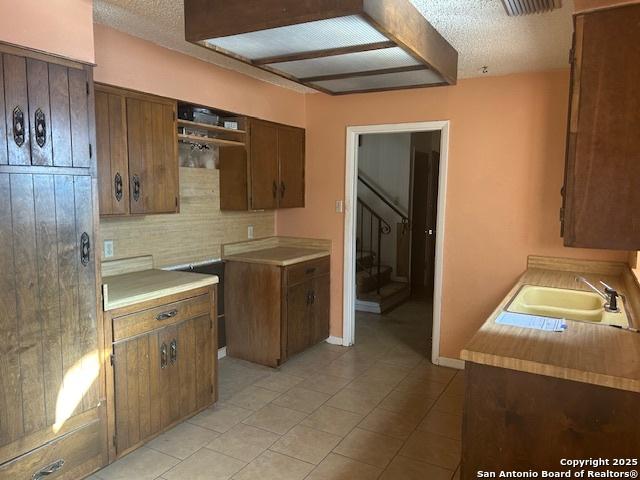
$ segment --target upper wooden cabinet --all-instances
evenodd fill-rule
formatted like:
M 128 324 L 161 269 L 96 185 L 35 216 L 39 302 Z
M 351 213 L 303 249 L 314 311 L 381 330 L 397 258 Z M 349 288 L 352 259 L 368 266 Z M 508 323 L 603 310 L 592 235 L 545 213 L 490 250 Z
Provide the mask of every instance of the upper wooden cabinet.
M 305 129 L 254 119 L 248 119 L 247 147 L 226 147 L 220 149 L 220 210 L 253 210 L 304 207 L 305 187 L 304 169 L 305 161 Z
M 3 117 L 0 121 L 0 165 L 28 165 L 89 168 L 91 164 L 92 148 L 90 144 L 88 100 L 89 96 L 89 76 L 85 69 L 47 62 L 43 60 L 5 53 L 0 56 L 0 86 L 5 90 L 0 102 L 0 111 Z
M 640 4 L 576 15 L 574 43 L 572 54 L 572 85 L 564 192 L 563 221 L 564 242 L 566 246 L 634 250 L 640 249 L 640 161 L 640 47 Z
M 107 86 L 97 85 L 96 90 L 96 128 L 100 199 L 100 215 L 111 215 L 174 213 L 179 210 L 179 191 L 176 117 L 176 101 Z

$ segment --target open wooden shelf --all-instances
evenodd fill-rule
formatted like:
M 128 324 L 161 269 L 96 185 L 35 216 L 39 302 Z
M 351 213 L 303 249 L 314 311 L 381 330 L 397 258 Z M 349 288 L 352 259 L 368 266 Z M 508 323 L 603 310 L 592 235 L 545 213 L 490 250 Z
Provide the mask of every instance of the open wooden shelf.
M 178 125 L 183 126 L 190 127 L 196 129 L 201 129 L 211 131 L 222 132 L 234 134 L 244 134 L 247 132 L 244 130 L 226 128 L 221 126 L 202 123 L 181 119 L 177 120 Z
M 178 139 L 183 141 L 201 144 L 207 144 L 221 146 L 221 147 L 228 146 L 243 146 L 246 144 L 244 142 L 228 140 L 217 138 L 205 137 L 201 136 L 193 135 L 178 134 Z

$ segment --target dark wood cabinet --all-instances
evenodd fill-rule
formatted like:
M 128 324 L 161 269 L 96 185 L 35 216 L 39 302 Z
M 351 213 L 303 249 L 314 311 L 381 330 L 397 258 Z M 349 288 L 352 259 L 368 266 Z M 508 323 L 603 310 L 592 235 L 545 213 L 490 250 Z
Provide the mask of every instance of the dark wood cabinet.
M 285 208 L 304 207 L 305 197 L 305 129 L 255 119 L 248 119 L 247 148 L 235 147 L 220 148 L 220 210 L 255 210 Z
M 292 356 L 324 340 L 329 337 L 330 278 L 329 274 L 330 256 L 284 267 L 272 265 L 227 260 L 225 267 L 225 312 L 228 355 L 234 357 L 273 367 L 279 366 Z
M 179 211 L 179 165 L 177 149 L 176 101 L 103 85 L 96 88 L 96 130 L 98 163 L 100 186 L 100 215 L 112 215 L 174 213 Z
M 0 478 L 38 478 L 43 471 L 52 470 L 58 477 L 73 478 L 88 475 L 106 463 L 104 388 L 104 371 L 102 367 L 102 319 L 97 306 L 97 276 L 95 246 L 98 224 L 94 206 L 96 196 L 95 161 L 92 157 L 93 131 L 92 111 L 93 93 L 91 67 L 6 45 L 0 45 L 0 252 L 0 334 L 3 338 L 0 359 Z
M 215 287 L 200 289 L 108 312 L 106 339 L 112 343 L 112 356 L 107 367 L 109 372 L 107 384 L 108 391 L 113 400 L 109 406 L 110 430 L 113 441 L 111 456 L 112 460 L 138 447 L 168 428 L 212 404 L 216 398 L 217 332 L 215 318 Z
M 591 458 L 614 459 L 637 458 L 640 441 L 640 413 L 637 407 L 640 401 L 640 393 L 486 365 L 467 361 L 465 368 L 465 392 L 462 434 L 462 454 L 460 470 L 462 480 L 478 479 L 478 471 L 490 472 L 511 471 L 566 471 L 568 467 L 562 467 L 561 459 L 586 459 Z M 611 465 L 597 469 L 602 474 L 602 468 L 613 470 L 629 470 L 628 466 Z
M 640 249 L 640 191 L 637 187 L 640 178 L 640 82 L 640 4 L 579 14 L 575 18 L 574 46 L 572 52 L 572 75 L 563 208 L 562 213 L 564 242 L 566 246 L 634 250 Z

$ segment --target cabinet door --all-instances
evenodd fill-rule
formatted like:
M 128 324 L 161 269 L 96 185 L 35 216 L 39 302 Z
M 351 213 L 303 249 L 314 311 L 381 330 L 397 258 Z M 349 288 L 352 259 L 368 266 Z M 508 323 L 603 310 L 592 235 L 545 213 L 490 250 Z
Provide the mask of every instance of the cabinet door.
M 305 130 L 298 128 L 282 126 L 278 128 L 278 153 L 280 178 L 279 187 L 279 200 L 278 207 L 283 208 L 304 207 L 305 197 Z
M 94 237 L 91 178 L 87 176 L 0 174 L 0 267 L 0 331 L 8 348 L 3 350 L 0 360 L 0 390 L 5 393 L 0 397 L 0 447 L 11 443 L 36 432 L 43 439 L 50 439 L 53 425 L 61 426 L 74 415 L 96 408 L 100 402 L 100 353 L 97 322 L 95 268 L 92 244 Z
M 329 275 L 323 275 L 315 278 L 312 283 L 311 311 L 312 325 L 310 336 L 310 346 L 314 345 L 328 338 L 329 337 L 330 317 L 330 279 Z
M 306 349 L 310 344 L 314 328 L 311 307 L 311 300 L 313 292 L 314 282 L 311 280 L 288 288 L 287 295 L 287 338 L 286 349 L 288 358 Z
M 30 123 L 31 164 L 49 166 L 53 165 L 53 158 L 51 135 L 51 119 L 48 66 L 46 62 L 29 58 L 26 60 L 27 66 L 27 82 Z
M 640 224 L 637 213 L 640 208 L 640 191 L 637 187 L 640 177 L 640 137 L 637 133 L 640 129 L 640 87 L 638 81 L 640 77 L 640 4 L 599 11 L 576 17 L 575 51 L 572 75 L 572 97 L 568 141 L 567 165 L 565 176 L 564 238 L 566 246 L 636 250 L 640 248 Z
M 113 344 L 116 441 L 116 454 L 120 455 L 146 441 L 178 421 L 211 404 L 214 400 L 214 376 L 217 350 L 214 346 L 214 325 L 208 314 Z
M 129 183 L 126 128 L 126 105 L 124 96 L 102 90 L 96 86 L 95 99 L 96 131 L 97 144 L 96 148 L 98 169 L 100 209 L 100 215 L 121 215 L 129 213 Z
M 5 114 L 7 135 L 8 165 L 31 165 L 30 150 L 29 107 L 27 94 L 26 59 L 15 55 L 3 54 L 4 80 Z
M 278 146 L 278 127 L 274 124 L 257 120 L 251 120 L 250 129 L 250 146 L 251 198 L 251 209 L 277 209 L 279 192 L 278 177 L 278 162 L 277 158 Z
M 176 103 L 141 95 L 126 99 L 128 151 L 130 183 L 131 214 L 174 213 L 178 211 L 178 157 L 177 152 Z
M 247 152 L 245 146 L 239 147 L 234 146 L 219 148 L 219 169 L 220 175 L 219 179 L 220 191 L 220 210 L 237 210 L 244 211 L 248 210 L 247 167 Z

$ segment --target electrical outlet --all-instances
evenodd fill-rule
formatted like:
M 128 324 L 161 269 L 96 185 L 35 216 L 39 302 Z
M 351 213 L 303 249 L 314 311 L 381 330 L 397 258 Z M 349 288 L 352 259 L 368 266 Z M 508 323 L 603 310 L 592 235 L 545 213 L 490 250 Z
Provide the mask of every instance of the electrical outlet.
M 344 204 L 343 200 L 336 200 L 335 205 L 335 209 L 336 213 L 343 213 L 344 209 Z
M 247 231 L 247 238 L 249 239 L 253 239 L 254 237 L 254 227 L 253 225 L 249 225 Z
M 114 244 L 113 240 L 105 240 L 104 243 L 103 251 L 104 255 L 104 258 L 112 258 L 114 255 Z

